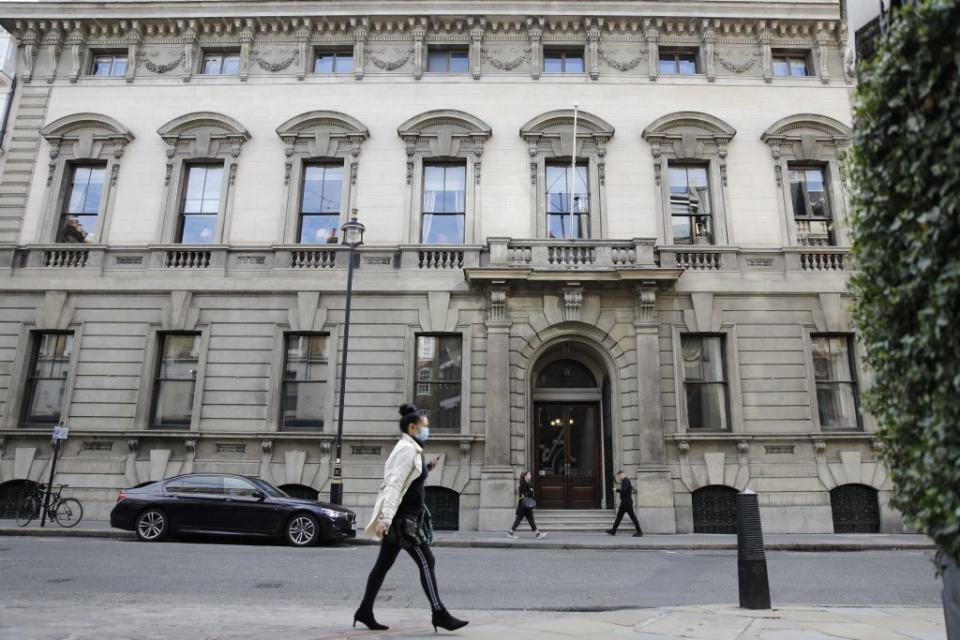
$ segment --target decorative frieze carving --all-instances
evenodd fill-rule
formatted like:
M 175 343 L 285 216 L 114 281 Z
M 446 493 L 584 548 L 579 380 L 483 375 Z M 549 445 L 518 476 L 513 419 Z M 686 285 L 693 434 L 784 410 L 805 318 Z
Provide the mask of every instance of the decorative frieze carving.
M 616 61 L 604 48 L 598 48 L 597 55 L 599 59 L 609 66 L 621 72 L 629 72 L 638 66 L 646 57 L 646 52 L 641 50 L 637 56 L 624 62 Z
M 501 71 L 511 71 L 519 67 L 530 60 L 532 50 L 529 47 L 525 48 L 516 47 L 506 50 L 506 53 L 517 54 L 514 58 L 506 60 L 501 60 L 494 57 L 488 49 L 484 48 L 480 49 L 481 58 L 495 68 Z
M 752 55 L 745 59 L 739 62 L 729 59 L 717 51 L 716 58 L 720 65 L 728 71 L 735 74 L 743 74 L 750 70 L 752 67 L 760 62 L 760 54 Z
M 414 57 L 414 48 L 410 48 L 400 57 L 393 60 L 384 60 L 372 52 L 367 52 L 366 56 L 374 66 L 384 71 L 395 71 L 406 65 Z M 391 50 L 395 54 L 399 52 L 395 49 Z M 387 52 L 380 52 L 382 54 Z
M 295 50 L 277 62 L 271 62 L 260 55 L 264 53 L 257 49 L 253 51 L 253 60 L 262 70 L 274 73 L 280 72 L 287 69 L 292 65 L 300 60 L 300 55 L 299 50 Z
M 181 64 L 184 59 L 184 53 L 181 51 L 177 57 L 165 63 L 158 63 L 150 59 L 145 51 L 140 54 L 139 61 L 146 69 L 152 73 L 161 74 L 165 74 L 177 68 Z

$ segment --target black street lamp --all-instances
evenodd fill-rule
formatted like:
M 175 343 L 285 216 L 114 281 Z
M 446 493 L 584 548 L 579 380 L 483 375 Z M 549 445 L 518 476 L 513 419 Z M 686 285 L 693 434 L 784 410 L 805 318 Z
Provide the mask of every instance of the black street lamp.
M 362 244 L 365 227 L 357 219 L 357 210 L 354 209 L 350 220 L 341 226 L 343 243 L 349 247 L 346 298 L 343 334 L 338 413 L 335 460 L 330 490 L 330 503 L 338 505 L 342 504 L 343 496 L 342 467 L 341 462 L 342 442 L 345 402 L 345 392 L 347 381 L 347 357 L 349 345 L 349 334 L 352 297 L 352 288 L 356 249 Z

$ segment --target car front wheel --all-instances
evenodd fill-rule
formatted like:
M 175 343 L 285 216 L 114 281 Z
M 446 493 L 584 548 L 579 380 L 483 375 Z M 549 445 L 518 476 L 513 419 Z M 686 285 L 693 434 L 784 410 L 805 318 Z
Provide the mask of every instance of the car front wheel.
M 135 530 L 137 535 L 140 540 L 148 542 L 157 542 L 162 540 L 166 537 L 168 530 L 168 519 L 164 512 L 157 509 L 147 509 L 137 517 Z
M 288 523 L 286 529 L 286 540 L 291 546 L 300 547 L 306 547 L 311 546 L 318 541 L 320 532 L 318 520 L 310 515 L 305 513 L 301 513 L 293 516 Z

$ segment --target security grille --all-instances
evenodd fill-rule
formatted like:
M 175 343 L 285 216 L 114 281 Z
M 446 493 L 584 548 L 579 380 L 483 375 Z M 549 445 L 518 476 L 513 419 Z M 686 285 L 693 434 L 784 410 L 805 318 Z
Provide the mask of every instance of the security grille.
M 694 491 L 692 497 L 694 533 L 729 534 L 737 534 L 736 523 L 736 501 L 737 491 L 733 488 L 721 486 L 708 486 Z
M 440 487 L 426 487 L 426 504 L 431 513 L 433 522 L 433 529 L 438 530 L 458 531 L 459 527 L 459 494 L 452 490 Z
M 16 518 L 18 504 L 26 497 L 32 494 L 36 485 L 34 482 L 27 480 L 13 480 L 0 485 L 0 519 L 11 519 Z
M 830 492 L 833 521 L 835 533 L 880 533 L 880 517 L 877 490 L 868 486 L 857 484 L 849 484 L 836 487 Z

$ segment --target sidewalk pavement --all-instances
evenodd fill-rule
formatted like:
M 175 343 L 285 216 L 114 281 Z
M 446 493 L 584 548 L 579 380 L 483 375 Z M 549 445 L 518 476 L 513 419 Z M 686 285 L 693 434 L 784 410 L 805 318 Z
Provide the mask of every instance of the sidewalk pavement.
M 441 633 L 439 637 L 481 640 L 562 640 L 571 638 L 654 640 L 946 640 L 942 609 L 935 607 L 823 607 L 791 606 L 762 611 L 743 610 L 729 604 L 581 613 L 538 611 L 453 611 L 472 623 L 454 634 Z M 88 605 L 69 605 L 52 601 L 44 606 L 40 616 L 34 606 L 8 605 L 0 625 L 0 635 L 6 640 L 114 640 L 134 638 L 156 640 L 329 640 L 335 638 L 436 638 L 427 609 L 377 609 L 378 621 L 391 626 L 389 631 L 375 632 L 351 628 L 352 608 L 325 609 L 301 606 L 202 606 L 153 602 L 149 604 L 121 602 L 101 609 L 93 616 Z
M 505 532 L 450 531 L 437 531 L 435 546 L 465 548 L 521 548 L 612 550 L 675 550 L 680 551 L 703 550 L 736 550 L 736 536 L 731 534 L 650 534 L 635 539 L 628 531 L 613 537 L 603 533 L 550 532 L 545 539 L 537 540 L 529 533 L 519 533 L 520 539 L 507 538 Z M 764 534 L 765 546 L 768 551 L 856 551 L 879 550 L 936 550 L 935 545 L 925 536 L 918 534 Z M 82 521 L 72 529 L 63 529 L 54 522 L 41 529 L 37 521 L 24 528 L 17 527 L 14 521 L 0 521 L 0 536 L 33 536 L 135 539 L 135 535 L 131 532 L 111 528 L 107 521 Z M 356 539 L 347 543 L 353 545 L 378 544 L 361 532 Z

